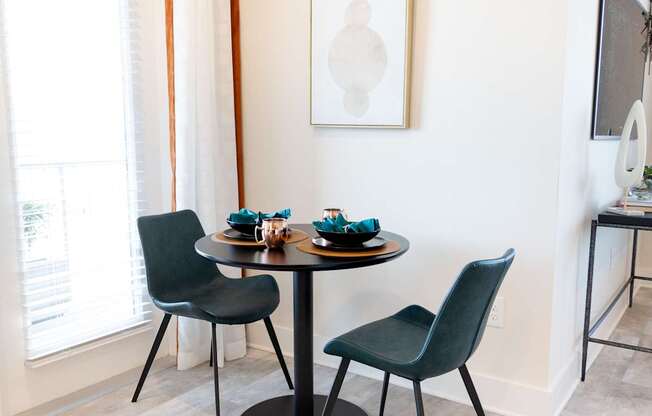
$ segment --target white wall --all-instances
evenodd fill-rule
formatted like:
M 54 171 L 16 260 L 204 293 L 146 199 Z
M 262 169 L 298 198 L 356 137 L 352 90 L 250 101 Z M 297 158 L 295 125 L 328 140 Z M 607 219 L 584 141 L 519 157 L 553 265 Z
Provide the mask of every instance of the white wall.
M 556 255 L 555 262 L 555 286 L 552 311 L 553 329 L 551 340 L 550 381 L 553 390 L 568 394 L 576 381 L 580 363 L 588 261 L 590 222 L 601 211 L 622 197 L 622 190 L 615 185 L 614 167 L 618 141 L 590 141 L 593 92 L 593 77 L 586 75 L 592 73 L 595 63 L 595 47 L 597 39 L 598 2 L 591 0 L 578 0 L 568 3 L 568 30 L 561 153 Z M 597 233 L 592 310 L 592 323 L 599 316 L 628 277 L 632 235 L 631 231 L 599 228 Z M 598 330 L 597 337 L 607 337 L 626 308 L 626 295 Z M 650 105 L 651 90 L 648 76 L 644 93 L 644 101 L 648 107 L 648 123 L 652 124 Z M 644 266 L 648 245 L 639 245 L 639 266 Z M 589 352 L 589 365 L 602 348 L 590 343 Z
M 641 256 L 637 259 L 638 267 L 641 269 L 638 271 L 639 275 L 652 276 L 652 256 Z M 639 234 L 639 240 L 641 245 L 638 247 L 644 252 L 649 252 L 652 247 L 652 233 L 644 232 Z M 648 71 L 646 79 L 644 94 L 645 97 L 652 97 L 652 85 Z M 652 133 L 649 132 L 647 158 L 647 165 L 652 165 Z M 648 129 L 652 122 L 652 103 L 648 100 L 646 103 L 646 107 L 648 123 Z
M 593 76 L 586 76 L 592 73 L 595 63 L 595 49 L 597 33 L 598 3 L 591 0 L 569 1 L 567 52 L 565 70 L 566 74 L 560 171 L 554 301 L 552 310 L 553 322 L 553 335 L 551 339 L 551 384 L 576 381 L 579 366 L 582 326 L 584 313 L 590 222 L 603 209 L 618 200 L 622 192 L 615 184 L 613 170 L 618 141 L 590 141 L 593 92 Z M 599 229 L 596 247 L 596 261 L 594 271 L 593 317 L 600 315 L 617 289 L 623 285 L 628 273 L 627 264 L 631 232 L 617 230 Z M 613 326 L 624 309 L 624 301 L 601 328 L 603 336 Z M 591 345 L 590 352 L 594 355 L 598 350 Z
M 136 367 L 143 365 L 152 342 L 156 327 L 150 331 L 85 352 L 39 368 L 26 368 L 24 355 L 21 296 L 15 256 L 13 206 L 9 198 L 11 189 L 8 140 L 1 134 L 0 142 L 0 240 L 0 335 L 0 394 L 2 398 L 0 414 L 11 415 L 73 392 Z M 169 208 L 167 153 L 165 146 L 167 134 L 166 120 L 164 28 L 163 2 L 139 2 L 141 7 L 138 11 L 143 18 L 144 73 L 145 107 L 151 110 L 144 118 L 145 140 L 148 151 L 145 159 L 148 209 L 155 213 Z M 160 355 L 167 355 L 169 348 L 167 340 L 160 350 Z M 158 325 L 160 317 L 157 313 L 154 325 Z M 0 107 L 0 115 L 5 114 Z M 168 333 L 174 337 L 173 330 Z
M 360 324 L 392 313 L 408 303 L 418 303 L 435 310 L 461 266 L 471 259 L 496 255 L 508 245 L 519 251 L 501 294 L 506 304 L 505 329 L 489 328 L 482 345 L 470 365 L 488 407 L 508 413 L 547 415 L 557 412 L 572 391 L 578 378 L 590 219 L 618 198 L 620 193 L 613 180 L 613 164 L 618 142 L 590 142 L 598 3 L 592 0 L 536 2 L 510 1 L 489 3 L 478 0 L 459 2 L 415 0 L 413 95 L 413 128 L 407 131 L 314 129 L 308 126 L 309 2 L 242 0 L 245 172 L 248 205 L 257 209 L 294 208 L 296 221 L 306 222 L 318 217 L 321 208 L 334 205 L 346 208 L 356 217 L 378 215 L 384 227 L 405 234 L 412 242 L 412 250 L 401 260 L 367 270 L 316 274 L 315 342 L 319 349 L 327 339 Z M 595 269 L 594 316 L 599 313 L 626 277 L 631 234 L 616 230 L 600 230 Z M 279 274 L 283 303 L 274 317 L 286 350 L 291 351 L 291 276 Z M 454 376 L 427 383 L 427 391 L 464 401 L 464 392 Z M 269 348 L 263 328 L 255 324 L 249 328 L 250 343 Z M 600 331 L 607 334 L 624 308 L 622 302 Z M 335 361 L 319 353 L 316 360 L 332 366 Z M 354 371 L 380 375 L 356 366 Z
M 516 0 L 498 2 L 472 1 L 415 0 L 413 91 L 413 128 L 406 130 L 340 130 L 310 128 L 308 103 L 309 1 L 280 0 L 273 2 L 242 0 L 244 139 L 247 204 L 256 209 L 294 208 L 294 221 L 307 222 L 317 217 L 324 206 L 344 206 L 354 217 L 379 216 L 384 228 L 404 234 L 413 243 L 409 254 L 393 263 L 362 270 L 315 274 L 315 336 L 318 349 L 328 339 L 360 324 L 388 315 L 413 302 L 435 311 L 463 264 L 474 259 L 496 256 L 512 245 L 519 253 L 500 294 L 505 298 L 505 329 L 488 328 L 482 346 L 470 364 L 487 407 L 523 414 L 549 414 L 549 395 L 553 283 L 557 227 L 558 188 L 564 83 L 567 2 L 559 0 L 533 3 Z M 273 318 L 283 334 L 285 350 L 291 350 L 291 280 L 288 274 L 279 274 L 283 303 Z M 465 401 L 466 395 L 456 375 L 427 382 L 426 390 Z M 250 342 L 260 345 L 268 345 L 262 326 L 249 327 Z M 317 360 L 332 364 L 322 354 Z
M 4 380 L 0 377 L 0 416 L 4 416 L 7 414 L 6 405 L 4 397 L 6 396 L 7 386 Z M 5 352 L 4 345 L 5 341 L 4 337 L 0 339 L 0 356 L 4 356 Z M 6 371 L 4 362 L 0 361 L 0 375 Z M 4 296 L 0 293 L 0 302 L 4 303 Z M 3 308 L 4 307 L 0 306 L 0 313 L 3 313 Z
M 8 339 L 4 336 L 0 338 L 0 416 L 4 416 L 7 412 L 4 397 L 7 391 L 7 384 L 2 375 L 6 373 L 6 362 L 1 357 L 5 357 L 5 345 Z M 0 167 L 8 166 L 9 160 L 9 148 L 7 140 L 1 140 L 7 137 L 0 133 Z M 0 94 L 0 126 L 6 126 L 8 122 L 7 117 L 8 113 L 7 108 L 7 103 Z M 10 184 L 8 170 L 2 170 L 0 173 L 0 193 L 5 194 Z M 8 250 L 0 250 L 0 270 L 6 270 L 6 273 L 11 273 L 15 268 L 15 261 L 9 269 L 5 269 L 7 262 L 6 255 L 3 254 Z M 4 290 L 0 290 L 0 316 L 6 315 L 6 308 L 4 305 L 8 302 L 8 298 L 7 294 Z M 0 60 L 0 88 L 4 87 L 6 78 L 6 69 Z M 4 213 L 9 207 L 5 197 L 0 200 L 0 213 Z M 5 221 L 0 222 L 0 232 L 5 231 L 8 226 Z M 0 281 L 5 280 L 6 276 L 0 275 Z M 0 321 L 0 331 L 3 329 Z M 0 13 L 2 13 L 2 9 L 0 4 Z

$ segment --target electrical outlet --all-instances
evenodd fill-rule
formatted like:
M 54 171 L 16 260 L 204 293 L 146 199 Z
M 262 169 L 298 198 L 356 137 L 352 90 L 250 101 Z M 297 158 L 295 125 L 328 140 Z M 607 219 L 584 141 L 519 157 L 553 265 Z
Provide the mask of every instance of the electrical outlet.
M 488 325 L 492 327 L 500 328 L 504 327 L 504 297 L 497 297 L 491 309 L 490 314 L 488 320 Z

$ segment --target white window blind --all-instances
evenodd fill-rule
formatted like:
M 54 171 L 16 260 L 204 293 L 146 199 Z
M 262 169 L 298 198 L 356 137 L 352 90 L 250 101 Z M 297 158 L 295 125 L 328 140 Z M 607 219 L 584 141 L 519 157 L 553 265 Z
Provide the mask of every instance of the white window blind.
M 3 36 L 0 51 L 4 72 L 3 93 L 7 94 L 15 195 L 18 258 L 23 281 L 26 352 L 27 360 L 35 360 L 149 322 L 150 316 L 142 256 L 135 224 L 142 207 L 142 139 L 140 117 L 139 65 L 137 19 L 128 0 L 1 0 L 0 26 Z

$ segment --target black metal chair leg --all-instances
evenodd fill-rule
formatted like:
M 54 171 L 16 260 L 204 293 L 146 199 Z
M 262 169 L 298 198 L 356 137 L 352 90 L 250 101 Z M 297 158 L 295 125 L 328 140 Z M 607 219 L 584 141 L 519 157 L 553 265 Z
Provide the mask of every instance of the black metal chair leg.
M 413 387 L 415 398 L 417 414 L 417 416 L 425 416 L 425 414 L 422 395 L 420 384 L 421 383 L 417 381 L 413 381 Z
M 384 377 L 382 390 L 380 407 L 379 416 L 383 416 L 385 407 L 386 399 L 388 391 L 389 380 L 390 378 L 390 374 L 389 372 L 385 372 Z
M 219 386 L 219 381 L 217 360 L 216 329 L 216 324 L 211 322 L 212 336 L 212 349 L 211 347 L 213 362 L 216 364 L 213 366 L 214 380 L 215 400 L 216 410 L 216 416 L 220 416 L 220 409 Z
M 346 359 L 342 359 L 341 363 L 338 370 L 335 380 L 325 406 L 322 413 L 322 416 L 331 416 L 338 398 L 340 390 L 350 363 L 350 360 Z
M 485 414 L 480 401 L 476 390 L 474 386 L 466 365 L 462 365 L 459 369 L 461 375 L 470 398 L 477 415 L 478 416 L 485 416 Z
M 132 398 L 133 403 L 137 402 L 138 398 L 156 355 L 159 348 L 161 342 L 164 336 L 172 314 L 166 314 L 164 316 L 154 341 L 145 365 L 142 372 L 136 389 Z
M 272 343 L 281 367 L 285 377 L 287 383 L 290 390 L 294 390 L 294 387 L 281 349 L 273 326 L 270 318 L 266 316 L 263 320 Z
M 213 346 L 211 342 L 211 348 L 209 360 L 209 366 L 212 367 L 213 365 Z

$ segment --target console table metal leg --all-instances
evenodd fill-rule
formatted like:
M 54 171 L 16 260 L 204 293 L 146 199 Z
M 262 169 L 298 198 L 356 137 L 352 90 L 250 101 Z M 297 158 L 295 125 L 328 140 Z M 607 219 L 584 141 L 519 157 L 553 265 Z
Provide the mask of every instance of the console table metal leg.
M 583 335 L 582 356 L 581 377 L 581 381 L 585 381 L 588 350 L 589 336 L 591 312 L 592 291 L 593 281 L 594 264 L 595 246 L 597 226 L 597 221 L 593 220 L 591 224 L 589 253 L 587 278 L 586 297 Z
M 630 283 L 629 292 L 629 307 L 631 308 L 633 305 L 633 300 L 635 280 L 636 261 L 637 253 L 638 231 L 636 228 L 633 235 L 633 243 L 631 263 Z

